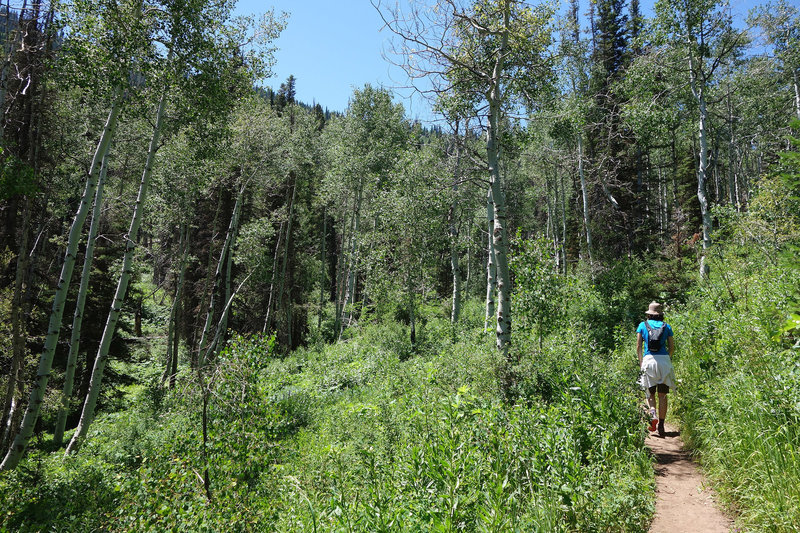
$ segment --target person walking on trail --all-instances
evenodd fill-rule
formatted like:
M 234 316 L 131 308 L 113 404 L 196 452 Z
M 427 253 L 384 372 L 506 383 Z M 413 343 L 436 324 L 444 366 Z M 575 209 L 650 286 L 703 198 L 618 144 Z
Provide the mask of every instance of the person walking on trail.
M 650 416 L 650 432 L 657 431 L 659 436 L 665 436 L 664 424 L 667 412 L 667 395 L 670 389 L 675 389 L 675 379 L 673 366 L 671 360 L 674 350 L 673 332 L 671 326 L 664 322 L 663 309 L 662 304 L 654 301 L 649 304 L 645 319 L 637 328 L 637 353 L 641 371 L 640 384 L 647 393 L 647 400 Z M 656 402 L 656 394 L 658 399 L 658 406 Z M 658 407 L 656 419 L 656 406 Z

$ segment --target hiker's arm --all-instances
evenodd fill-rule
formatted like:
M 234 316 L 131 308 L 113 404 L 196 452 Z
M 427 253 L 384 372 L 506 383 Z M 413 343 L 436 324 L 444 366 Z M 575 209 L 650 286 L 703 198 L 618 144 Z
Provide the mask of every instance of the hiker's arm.
M 643 358 L 643 339 L 642 334 L 637 332 L 637 354 L 640 367 L 641 367 L 642 362 Z M 671 342 L 671 337 L 670 340 Z
M 670 358 L 672 358 L 674 351 L 674 341 L 672 336 L 671 336 L 667 338 L 668 342 L 667 343 L 668 347 L 668 351 Z

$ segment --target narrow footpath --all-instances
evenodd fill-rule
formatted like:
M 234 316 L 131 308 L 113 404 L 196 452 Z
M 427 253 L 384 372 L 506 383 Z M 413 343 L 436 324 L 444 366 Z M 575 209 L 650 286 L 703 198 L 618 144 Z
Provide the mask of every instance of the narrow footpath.
M 655 433 L 646 438 L 646 445 L 651 448 L 658 462 L 655 466 L 656 482 L 656 507 L 654 520 L 649 533 L 728 533 L 733 527 L 732 521 L 720 512 L 714 501 L 715 495 L 707 485 L 704 477 L 683 447 L 683 442 L 676 427 L 666 424 L 666 437 L 658 437 Z

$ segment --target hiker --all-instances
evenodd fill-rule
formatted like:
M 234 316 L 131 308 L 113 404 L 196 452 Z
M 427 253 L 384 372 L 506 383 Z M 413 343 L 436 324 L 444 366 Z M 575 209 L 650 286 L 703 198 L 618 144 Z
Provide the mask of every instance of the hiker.
M 675 389 L 675 379 L 671 358 L 674 351 L 673 331 L 669 324 L 664 323 L 663 309 L 660 303 L 652 301 L 645 313 L 646 319 L 637 327 L 637 353 L 641 371 L 640 384 L 647 392 L 647 400 L 650 416 L 650 432 L 657 431 L 662 438 L 665 434 L 664 423 L 667 412 L 667 395 L 670 389 Z M 658 407 L 656 419 L 656 394 L 658 398 Z

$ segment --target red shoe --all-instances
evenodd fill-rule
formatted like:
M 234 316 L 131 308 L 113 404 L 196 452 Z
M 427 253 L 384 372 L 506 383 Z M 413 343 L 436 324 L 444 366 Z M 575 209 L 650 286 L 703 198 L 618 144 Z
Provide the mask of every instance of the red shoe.
M 658 422 L 659 422 L 658 419 L 651 419 L 650 422 L 649 427 L 649 431 L 651 432 L 655 432 L 657 428 Z

